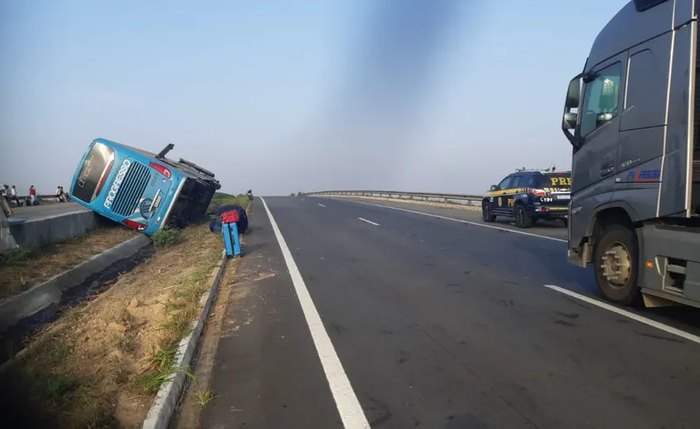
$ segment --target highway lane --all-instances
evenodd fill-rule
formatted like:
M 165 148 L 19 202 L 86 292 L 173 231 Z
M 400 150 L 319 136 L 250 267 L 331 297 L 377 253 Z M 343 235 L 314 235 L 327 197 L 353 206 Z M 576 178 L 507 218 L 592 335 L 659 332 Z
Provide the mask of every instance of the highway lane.
M 419 213 L 423 215 L 434 215 L 449 219 L 461 220 L 467 222 L 471 225 L 481 225 L 485 228 L 508 231 L 518 234 L 531 235 L 547 238 L 566 243 L 567 237 L 567 230 L 560 221 L 539 221 L 534 227 L 527 229 L 518 228 L 508 217 L 500 217 L 493 223 L 484 222 L 481 218 L 481 211 L 475 208 L 437 206 L 418 203 L 393 200 L 383 200 L 363 198 L 350 198 L 342 197 L 334 200 L 349 202 L 383 208 L 391 208 L 410 213 Z M 566 259 L 566 246 L 563 251 L 556 251 L 552 258 L 540 258 L 540 262 L 550 269 L 562 274 L 561 280 L 566 283 L 566 288 L 596 299 L 602 299 L 595 284 L 592 267 L 583 269 L 570 265 Z M 628 309 L 642 316 L 683 329 L 687 329 L 700 335 L 700 317 L 699 310 L 686 307 L 669 307 L 652 309 L 638 308 Z M 558 281 L 555 277 L 552 281 Z
M 410 202 L 398 200 L 366 198 L 338 197 L 334 199 L 342 201 L 351 201 L 365 204 L 387 206 L 412 211 L 417 211 L 455 218 L 474 223 L 517 231 L 542 235 L 563 240 L 567 240 L 567 231 L 562 222 L 554 220 L 550 221 L 544 220 L 539 220 L 533 227 L 526 229 L 522 229 L 515 226 L 514 219 L 504 216 L 498 216 L 495 222 L 489 223 L 483 221 L 480 207 L 470 206 L 466 207 L 455 204 L 450 206 L 443 204 L 433 205 L 417 202 Z
M 542 287 L 551 283 L 591 296 L 597 295 L 589 272 L 565 264 L 565 243 L 402 211 L 346 201 L 312 198 L 271 198 L 267 200 L 368 421 L 375 427 L 581 428 L 632 427 L 638 428 L 695 427 L 700 420 L 700 364 L 697 359 L 700 344 Z M 696 335 L 700 330 L 696 310 L 677 313 L 645 313 Z M 276 313 L 292 313 L 289 329 L 299 337 L 299 354 L 308 354 L 308 334 L 299 336 L 298 301 L 276 302 Z M 213 375 L 220 380 L 215 396 L 225 383 L 231 390 L 221 395 L 218 410 L 226 410 L 225 402 L 238 393 L 234 381 Z M 316 411 L 326 424 L 334 421 L 326 403 L 312 400 L 305 416 Z M 304 368 L 312 381 L 306 394 L 318 398 L 318 360 Z M 278 370 L 273 380 L 257 380 L 266 385 L 288 386 L 285 371 Z M 247 358 L 253 362 L 274 360 L 261 349 Z M 261 403 L 267 416 L 277 412 L 273 404 Z M 220 366 L 234 365 L 225 354 L 219 353 Z M 286 356 L 278 356 L 276 365 L 284 368 Z M 259 223 L 259 209 L 252 223 Z

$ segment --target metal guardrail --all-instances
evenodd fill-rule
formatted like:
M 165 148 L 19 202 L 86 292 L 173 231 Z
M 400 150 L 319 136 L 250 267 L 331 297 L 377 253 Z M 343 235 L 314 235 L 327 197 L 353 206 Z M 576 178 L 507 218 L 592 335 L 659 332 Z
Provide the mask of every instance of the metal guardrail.
M 324 191 L 305 193 L 303 195 L 318 196 L 349 196 L 366 197 L 385 198 L 403 200 L 411 200 L 437 202 L 450 203 L 454 203 L 473 206 L 480 206 L 483 199 L 483 195 L 448 194 L 416 192 L 388 191 L 368 190 L 345 190 L 343 191 Z

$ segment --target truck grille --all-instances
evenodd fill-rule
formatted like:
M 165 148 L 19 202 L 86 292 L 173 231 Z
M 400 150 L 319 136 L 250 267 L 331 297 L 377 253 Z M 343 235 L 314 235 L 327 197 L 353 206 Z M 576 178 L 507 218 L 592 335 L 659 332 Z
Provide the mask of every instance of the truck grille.
M 137 207 L 138 203 L 141 198 L 150 179 L 150 170 L 147 166 L 135 161 L 131 163 L 112 205 L 112 211 L 123 216 L 128 216 L 132 214 Z

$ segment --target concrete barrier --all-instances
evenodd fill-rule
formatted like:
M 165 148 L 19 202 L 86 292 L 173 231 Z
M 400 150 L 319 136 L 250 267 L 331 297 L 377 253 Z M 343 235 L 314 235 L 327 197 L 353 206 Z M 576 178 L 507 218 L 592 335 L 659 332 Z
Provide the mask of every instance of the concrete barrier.
M 139 235 L 124 242 L 93 257 L 71 269 L 64 272 L 20 294 L 8 298 L 0 303 L 0 332 L 12 326 L 25 319 L 32 316 L 54 304 L 59 304 L 64 293 L 70 289 L 80 284 L 91 275 L 98 273 L 119 261 L 131 257 L 152 241 L 144 235 Z
M 76 210 L 27 219 L 19 217 L 6 218 L 3 214 L 0 220 L 0 254 L 18 247 L 32 248 L 69 239 L 83 235 L 97 228 L 103 220 L 92 211 L 76 206 Z

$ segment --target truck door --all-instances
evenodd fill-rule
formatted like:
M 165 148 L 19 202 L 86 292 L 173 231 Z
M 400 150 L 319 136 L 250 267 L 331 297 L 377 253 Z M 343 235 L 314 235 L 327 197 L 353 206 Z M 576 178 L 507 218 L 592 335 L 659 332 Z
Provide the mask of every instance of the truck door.
M 626 201 L 634 210 L 635 219 L 648 219 L 656 216 L 659 185 L 661 174 L 661 164 L 667 132 L 666 128 L 667 96 L 669 89 L 669 68 L 673 34 L 669 32 L 630 49 L 626 75 L 626 90 L 620 116 L 620 131 L 618 151 L 618 171 L 616 175 L 616 190 L 613 199 Z
M 609 198 L 613 189 L 614 181 L 613 177 L 617 170 L 617 155 L 619 124 L 619 116 L 621 109 L 623 93 L 622 88 L 627 56 L 626 52 L 596 65 L 590 72 L 584 75 L 583 99 L 580 115 L 580 126 L 579 133 L 582 143 L 573 159 L 573 192 L 577 193 L 585 190 L 593 185 L 599 185 L 591 189 L 598 197 Z

